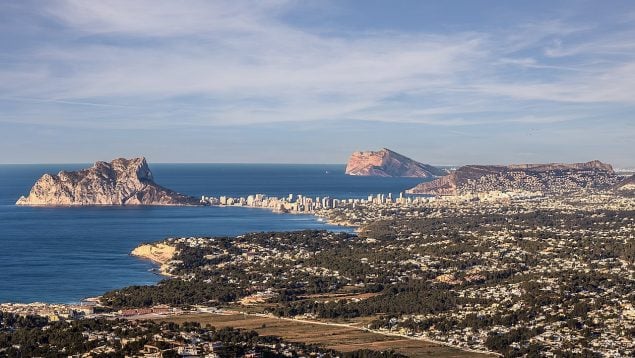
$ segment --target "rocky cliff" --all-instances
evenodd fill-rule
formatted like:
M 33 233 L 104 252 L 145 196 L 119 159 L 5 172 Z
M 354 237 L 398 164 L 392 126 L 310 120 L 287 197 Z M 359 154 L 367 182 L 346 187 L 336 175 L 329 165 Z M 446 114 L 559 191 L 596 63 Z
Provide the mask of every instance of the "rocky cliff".
M 429 182 L 422 183 L 406 192 L 414 194 L 443 195 L 454 195 L 494 191 L 530 191 L 553 192 L 566 192 L 584 189 L 605 189 L 615 184 L 618 179 L 610 165 L 596 160 L 592 162 L 567 164 L 562 163 L 540 164 L 520 164 L 503 166 L 499 165 L 470 165 L 461 167 L 452 173 L 448 175 Z
M 119 158 L 109 162 L 96 162 L 93 167 L 75 172 L 60 171 L 57 175 L 45 174 L 35 183 L 27 197 L 22 196 L 15 205 L 52 206 L 98 205 L 200 205 L 199 201 L 195 198 L 180 194 L 160 186 L 154 183 L 152 174 L 145 159 L 145 157 L 130 159 Z
M 152 261 L 160 266 L 159 272 L 163 275 L 168 276 L 172 276 L 170 273 L 170 265 L 169 263 L 177 253 L 176 247 L 174 246 L 163 243 L 156 243 L 152 244 L 143 244 L 135 248 L 130 255 L 147 259 Z
M 380 151 L 353 152 L 347 164 L 346 171 L 346 175 L 367 176 L 396 177 L 415 177 L 428 178 L 446 175 L 447 171 L 429 165 L 420 163 L 383 147 Z

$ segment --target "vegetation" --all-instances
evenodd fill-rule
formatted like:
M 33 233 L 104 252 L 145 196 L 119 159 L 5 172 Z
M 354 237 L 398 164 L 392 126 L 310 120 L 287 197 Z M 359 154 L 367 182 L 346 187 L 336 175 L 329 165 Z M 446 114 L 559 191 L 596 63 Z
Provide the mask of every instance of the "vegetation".
M 162 303 L 174 305 L 227 304 L 263 291 L 276 293 L 268 296 L 267 310 L 275 315 L 293 317 L 302 315 L 332 319 L 346 319 L 368 316 L 373 317 L 372 328 L 398 330 L 412 334 L 428 334 L 463 337 L 465 332 L 484 332 L 480 347 L 497 351 L 508 356 L 531 355 L 545 347 L 534 339 L 550 330 L 575 332 L 575 341 L 560 344 L 564 352 L 577 346 L 592 348 L 592 344 L 616 317 L 614 305 L 635 305 L 632 276 L 625 274 L 635 266 L 635 243 L 627 235 L 635 224 L 635 212 L 615 210 L 586 211 L 543 209 L 529 211 L 511 206 L 489 211 L 421 208 L 381 214 L 391 219 L 377 220 L 364 227 L 359 236 L 318 231 L 306 231 L 282 233 L 255 233 L 233 238 L 207 238 L 179 239 L 168 242 L 179 250 L 172 272 L 180 278 L 162 281 L 158 286 L 137 286 L 111 292 L 104 296 L 104 301 L 115 308 L 151 306 Z M 634 338 L 632 327 L 618 331 L 626 340 Z
M 390 351 L 384 352 L 365 350 L 344 353 L 296 342 L 288 342 L 274 336 L 259 336 L 257 332 L 248 330 L 240 330 L 227 327 L 217 329 L 211 326 L 202 327 L 197 322 L 186 322 L 182 324 L 147 321 L 138 321 L 95 319 L 87 319 L 72 321 L 49 322 L 45 319 L 31 316 L 22 317 L 0 312 L 0 356 L 13 357 L 29 357 L 33 356 L 60 357 L 91 352 L 93 357 L 118 357 L 137 356 L 146 344 L 159 348 L 165 357 L 176 356 L 176 348 L 183 345 L 191 345 L 197 342 L 199 346 L 204 342 L 214 343 L 219 347 L 214 351 L 224 357 L 237 357 L 256 350 L 262 357 L 283 357 L 283 352 L 287 352 L 293 356 L 315 354 L 320 354 L 327 357 L 366 358 L 390 358 L 403 356 Z M 108 347 L 107 353 L 100 353 L 99 348 Z

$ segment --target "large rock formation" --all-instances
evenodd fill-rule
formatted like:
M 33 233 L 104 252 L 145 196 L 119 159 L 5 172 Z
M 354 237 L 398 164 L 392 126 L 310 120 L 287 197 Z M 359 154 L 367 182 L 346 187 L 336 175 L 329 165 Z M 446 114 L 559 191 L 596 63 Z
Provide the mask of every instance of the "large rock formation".
M 180 194 L 160 186 L 154 183 L 152 174 L 145 159 L 145 157 L 130 159 L 118 158 L 109 163 L 100 161 L 95 163 L 93 167 L 75 172 L 60 171 L 57 175 L 45 174 L 35 183 L 27 197 L 22 196 L 15 205 L 52 206 L 97 205 L 200 205 L 199 201 L 192 197 Z
M 444 195 L 454 195 L 495 191 L 509 192 L 514 191 L 566 192 L 584 189 L 605 189 L 616 183 L 618 179 L 610 165 L 596 160 L 585 163 L 564 164 L 560 163 L 544 164 L 523 164 L 502 166 L 498 165 L 470 165 L 461 167 L 452 173 L 448 175 L 429 182 L 422 183 L 406 192 L 413 194 Z
M 385 148 L 378 151 L 354 152 L 351 156 L 347 164 L 346 171 L 346 175 L 369 176 L 394 177 L 416 177 L 427 178 L 446 175 L 447 173 L 445 170 L 417 162 L 411 159 Z

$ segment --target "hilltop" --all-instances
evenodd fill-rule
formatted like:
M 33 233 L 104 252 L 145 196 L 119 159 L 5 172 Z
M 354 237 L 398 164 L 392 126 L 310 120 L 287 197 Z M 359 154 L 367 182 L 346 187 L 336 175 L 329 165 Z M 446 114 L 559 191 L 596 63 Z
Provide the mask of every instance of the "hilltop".
M 461 167 L 448 175 L 429 182 L 422 183 L 407 191 L 413 194 L 444 195 L 454 195 L 495 191 L 516 191 L 565 192 L 583 189 L 605 189 L 616 183 L 618 179 L 611 165 L 596 160 L 591 162 L 569 164 L 561 163 L 539 164 L 491 165 L 469 165 Z
M 427 164 L 423 164 L 383 147 L 380 151 L 358 151 L 353 153 L 347 163 L 346 171 L 346 175 L 367 176 L 394 177 L 414 177 L 429 178 L 446 175 L 447 171 Z
M 15 205 L 50 206 L 105 205 L 200 205 L 199 201 L 195 198 L 178 193 L 154 183 L 153 176 L 144 157 L 130 159 L 119 158 L 109 162 L 98 161 L 90 168 L 78 171 L 61 171 L 57 175 L 45 174 L 35 183 L 27 197 L 22 196 Z

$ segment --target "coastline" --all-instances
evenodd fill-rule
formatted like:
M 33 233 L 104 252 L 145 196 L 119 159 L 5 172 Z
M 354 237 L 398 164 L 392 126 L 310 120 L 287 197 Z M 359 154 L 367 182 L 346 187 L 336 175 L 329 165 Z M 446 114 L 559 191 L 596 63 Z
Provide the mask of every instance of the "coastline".
M 169 278 L 176 278 L 177 276 L 169 272 L 171 267 L 169 263 L 177 253 L 176 247 L 169 245 L 162 241 L 151 243 L 142 243 L 137 246 L 130 252 L 130 256 L 136 257 L 140 259 L 148 260 L 157 265 L 158 269 L 157 273 L 162 276 Z M 286 212 L 265 207 L 245 206 L 241 208 L 252 209 L 264 209 L 276 214 L 304 215 L 311 216 L 323 224 L 347 228 L 358 234 L 361 230 L 361 225 L 353 225 L 351 222 L 340 222 L 331 220 L 331 219 L 316 212 L 310 213 Z M 236 206 L 220 205 L 208 205 L 212 207 L 227 208 Z
M 163 204 L 160 203 L 146 204 L 104 204 L 94 203 L 86 204 L 78 203 L 60 204 L 38 203 L 22 203 L 19 199 L 12 205 L 22 207 L 31 207 L 62 208 L 92 207 L 160 207 L 202 207 L 209 206 L 202 203 L 200 204 L 174 203 L 176 204 L 165 203 Z
M 140 259 L 148 260 L 159 266 L 158 274 L 169 278 L 178 278 L 178 275 L 170 274 L 170 263 L 178 252 L 175 246 L 167 244 L 163 241 L 151 243 L 141 243 L 128 254 Z M 474 350 L 455 345 L 445 342 L 433 340 L 427 337 L 414 337 L 360 327 L 336 322 L 272 316 L 268 314 L 249 313 L 251 315 L 305 323 L 354 329 L 386 336 L 398 336 L 406 339 L 423 341 L 456 349 L 465 352 L 498 355 L 494 352 Z M 250 207 L 246 206 L 243 208 L 262 209 L 269 209 L 270 212 L 284 214 L 304 215 L 311 216 L 322 223 L 337 226 L 353 229 L 357 233 L 361 230 L 361 225 L 352 225 L 348 222 L 338 222 L 330 220 L 327 216 L 321 215 L 317 212 L 309 213 L 301 213 L 277 211 L 271 208 L 255 207 Z M 88 301 L 99 301 L 99 296 L 85 300 Z M 243 315 L 248 313 L 241 312 Z
M 176 254 L 176 247 L 171 246 L 161 242 L 157 243 L 141 244 L 131 251 L 130 255 L 133 256 L 151 261 L 159 266 L 159 271 L 160 275 L 172 278 L 177 277 L 169 272 L 170 268 L 169 262 L 171 261 Z
M 238 208 L 255 209 L 266 210 L 275 214 L 303 215 L 308 216 L 312 216 L 319 222 L 329 225 L 348 228 L 355 232 L 356 234 L 360 232 L 361 225 L 356 224 L 346 221 L 336 221 L 324 215 L 320 215 L 319 212 L 306 212 L 284 211 L 279 210 L 270 207 L 254 206 L 222 205 L 220 204 L 216 205 L 212 204 L 207 206 L 213 207 L 226 208 Z

